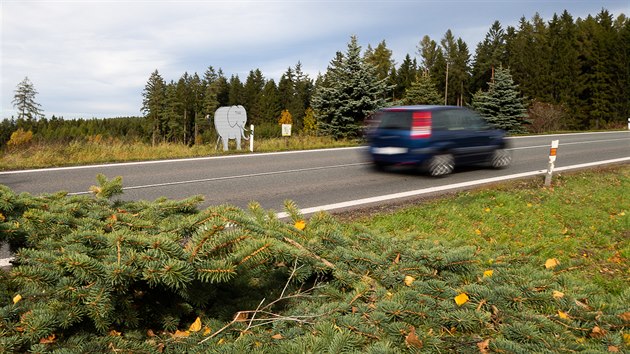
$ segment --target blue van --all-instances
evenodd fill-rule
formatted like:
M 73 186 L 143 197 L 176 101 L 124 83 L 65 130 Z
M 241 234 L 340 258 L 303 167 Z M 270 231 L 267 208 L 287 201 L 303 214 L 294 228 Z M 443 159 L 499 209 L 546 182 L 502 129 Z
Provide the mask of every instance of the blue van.
M 381 169 L 391 165 L 415 165 L 432 176 L 444 176 L 452 173 L 456 165 L 485 163 L 494 168 L 504 168 L 510 165 L 512 157 L 507 145 L 506 134 L 503 130 L 494 129 L 476 112 L 467 108 L 456 106 L 432 106 L 419 105 L 415 106 L 401 106 L 385 108 L 378 111 L 370 118 L 367 135 L 370 157 L 376 167 Z

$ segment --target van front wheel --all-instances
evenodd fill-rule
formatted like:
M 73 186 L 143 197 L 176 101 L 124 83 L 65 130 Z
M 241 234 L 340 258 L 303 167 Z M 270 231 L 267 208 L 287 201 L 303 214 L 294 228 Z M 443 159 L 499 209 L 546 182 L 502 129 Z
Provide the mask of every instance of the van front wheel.
M 445 153 L 441 154 L 437 154 L 430 158 L 427 164 L 427 171 L 430 176 L 436 177 L 445 176 L 453 172 L 455 165 L 454 156 L 449 153 Z
M 491 157 L 490 162 L 491 167 L 496 169 L 500 169 L 508 167 L 512 161 L 512 155 L 510 151 L 506 149 L 501 148 L 494 151 Z

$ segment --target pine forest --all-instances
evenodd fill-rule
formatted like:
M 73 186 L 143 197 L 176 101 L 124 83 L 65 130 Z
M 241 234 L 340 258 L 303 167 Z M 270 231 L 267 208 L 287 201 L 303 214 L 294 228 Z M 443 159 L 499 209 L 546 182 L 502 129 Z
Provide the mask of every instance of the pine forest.
M 491 25 L 484 39 L 474 49 L 449 30 L 440 38 L 433 39 L 425 36 L 418 41 L 416 53 L 407 54 L 401 63 L 396 63 L 384 39 L 374 47 L 368 44 L 364 51 L 355 36 L 351 37 L 346 50 L 337 52 L 324 72 L 313 78 L 304 73 L 301 62 L 289 67 L 279 80 L 266 79 L 260 69 L 252 69 L 244 80 L 237 75 L 230 75 L 210 65 L 203 74 L 185 72 L 178 78 L 163 78 L 158 68 L 149 76 L 141 98 L 142 117 L 114 117 L 107 119 L 90 118 L 66 120 L 61 117 L 44 117 L 45 107 L 41 107 L 27 94 L 36 92 L 27 78 L 17 89 L 18 117 L 6 118 L 0 123 L 0 147 L 5 147 L 15 132 L 31 132 L 33 141 L 62 142 L 100 137 L 155 143 L 168 142 L 190 145 L 214 141 L 216 134 L 208 118 L 220 106 L 239 104 L 246 108 L 250 124 L 256 125 L 261 138 L 280 136 L 276 124 L 285 110 L 290 113 L 295 131 L 339 137 L 356 137 L 366 116 L 379 107 L 400 104 L 439 104 L 479 106 L 475 99 L 488 97 L 500 70 L 509 81 L 525 111 L 506 125 L 512 132 L 533 132 L 622 128 L 630 114 L 630 21 L 623 13 L 615 18 L 604 8 L 597 15 L 574 19 L 567 11 L 544 20 L 536 13 L 531 19 L 521 18 L 517 27 L 505 27 L 497 21 Z M 306 118 L 309 109 L 314 115 Z

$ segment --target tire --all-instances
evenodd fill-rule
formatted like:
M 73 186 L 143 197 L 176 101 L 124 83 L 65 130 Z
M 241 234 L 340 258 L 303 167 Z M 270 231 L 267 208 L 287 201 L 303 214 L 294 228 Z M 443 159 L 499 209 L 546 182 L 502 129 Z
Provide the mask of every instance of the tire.
M 372 166 L 372 167 L 375 171 L 382 172 L 386 170 L 388 166 L 388 164 L 383 162 L 373 161 Z
M 427 163 L 426 168 L 429 175 L 433 177 L 440 177 L 445 176 L 453 172 L 455 167 L 455 163 L 454 156 L 449 153 L 438 154 L 431 157 Z
M 495 169 L 499 169 L 506 168 L 511 164 L 512 160 L 512 155 L 510 151 L 506 149 L 501 148 L 494 151 L 490 159 L 490 166 Z

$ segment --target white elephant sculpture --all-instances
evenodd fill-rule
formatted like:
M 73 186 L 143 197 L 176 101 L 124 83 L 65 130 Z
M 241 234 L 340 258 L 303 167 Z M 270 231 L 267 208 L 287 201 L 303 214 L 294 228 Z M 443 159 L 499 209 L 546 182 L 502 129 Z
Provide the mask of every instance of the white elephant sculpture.
M 220 107 L 215 111 L 214 118 L 214 122 L 215 128 L 219 136 L 217 139 L 217 144 L 221 140 L 223 144 L 223 150 L 228 151 L 228 143 L 231 138 L 236 140 L 237 151 L 241 149 L 241 139 L 248 140 L 250 139 L 245 136 L 245 124 L 247 120 L 247 116 L 245 108 L 241 105 Z

